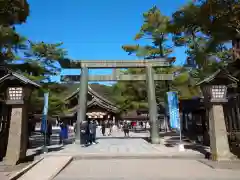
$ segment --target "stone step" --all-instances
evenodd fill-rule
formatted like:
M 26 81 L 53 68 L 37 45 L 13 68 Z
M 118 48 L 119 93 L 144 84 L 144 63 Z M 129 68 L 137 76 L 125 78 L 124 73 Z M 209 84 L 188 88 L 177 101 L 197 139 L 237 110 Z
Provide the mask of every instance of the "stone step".
M 17 180 L 48 180 L 52 179 L 64 168 L 71 162 L 72 158 L 71 156 L 50 156 L 46 156 L 46 157 L 31 169 L 30 170 L 26 172 L 27 173 L 23 175 Z

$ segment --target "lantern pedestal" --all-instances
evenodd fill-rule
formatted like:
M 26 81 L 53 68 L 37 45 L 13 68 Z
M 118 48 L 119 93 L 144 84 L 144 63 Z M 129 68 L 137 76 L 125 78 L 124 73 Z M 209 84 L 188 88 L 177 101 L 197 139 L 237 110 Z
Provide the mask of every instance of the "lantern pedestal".
M 22 105 L 13 105 L 11 115 L 9 132 L 7 150 L 6 155 L 4 159 L 5 164 L 8 165 L 14 165 L 18 164 L 21 160 L 25 159 L 26 155 L 28 138 L 27 130 L 28 132 L 27 125 L 27 115 L 25 111 L 27 109 Z
M 230 151 L 228 140 L 226 127 L 223 109 L 223 106 L 220 104 L 213 104 L 209 109 L 209 121 L 210 141 L 210 146 L 211 150 L 212 160 L 217 161 L 226 160 L 230 160 L 235 158 L 235 157 Z

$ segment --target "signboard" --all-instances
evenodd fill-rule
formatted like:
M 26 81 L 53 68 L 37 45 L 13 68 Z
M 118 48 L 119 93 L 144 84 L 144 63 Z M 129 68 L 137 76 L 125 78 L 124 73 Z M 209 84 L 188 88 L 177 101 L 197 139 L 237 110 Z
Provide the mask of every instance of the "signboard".
M 180 118 L 179 113 L 178 100 L 177 93 L 175 92 L 167 92 L 168 108 L 170 120 L 170 124 L 171 128 L 178 129 L 179 131 L 180 127 Z

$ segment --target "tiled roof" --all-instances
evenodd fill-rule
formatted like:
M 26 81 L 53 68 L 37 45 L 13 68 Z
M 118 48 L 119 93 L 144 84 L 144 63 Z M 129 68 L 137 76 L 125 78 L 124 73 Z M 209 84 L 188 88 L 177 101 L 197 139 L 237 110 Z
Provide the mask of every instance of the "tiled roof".
M 114 103 L 108 99 L 106 97 L 108 93 L 105 91 L 104 93 L 104 88 L 99 85 L 98 87 L 101 87 L 98 89 L 97 86 L 99 84 L 95 84 L 93 85 L 89 84 L 88 87 L 88 93 L 93 97 L 92 101 L 88 102 L 87 106 L 90 107 L 94 105 L 98 105 L 108 110 L 113 112 L 117 112 L 118 110 L 118 109 Z M 72 94 L 65 99 L 65 101 L 66 101 L 77 96 L 80 90 L 80 88 L 77 88 Z M 79 107 L 77 106 L 70 110 L 76 112 L 76 109 Z M 99 92 L 100 90 L 100 94 Z M 105 95 L 102 95 L 103 94 Z
M 196 84 L 197 86 L 202 84 L 203 83 L 209 83 L 215 79 L 218 75 L 223 75 L 227 78 L 233 82 L 235 82 L 235 83 L 239 81 L 238 79 L 234 77 L 224 69 L 218 69 L 218 70 L 208 77 L 201 81 Z
M 36 87 L 40 87 L 40 85 L 24 76 L 18 73 L 14 72 L 12 72 L 10 71 L 9 73 L 4 76 L 0 78 L 0 83 L 4 82 L 5 80 L 12 76 L 24 83 L 27 84 L 29 84 Z
M 99 98 L 100 99 L 101 99 L 106 102 L 112 105 L 114 105 L 114 103 L 112 99 L 108 97 L 110 96 L 109 95 L 107 91 L 106 93 L 106 89 L 104 89 L 101 85 L 95 84 L 89 84 L 88 87 L 88 93 Z M 79 93 L 80 89 L 81 88 L 77 88 L 74 92 L 72 92 L 69 96 L 64 99 L 67 100 L 68 100 L 74 97 Z

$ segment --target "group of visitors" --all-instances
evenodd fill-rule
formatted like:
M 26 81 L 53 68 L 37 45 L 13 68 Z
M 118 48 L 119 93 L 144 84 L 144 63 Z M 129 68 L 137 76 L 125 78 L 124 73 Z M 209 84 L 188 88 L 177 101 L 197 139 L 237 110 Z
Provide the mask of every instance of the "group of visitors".
M 96 120 L 88 120 L 88 117 L 86 117 L 86 121 L 83 121 L 80 125 L 80 139 L 82 144 L 85 145 L 89 145 L 98 143 L 96 141 L 96 133 L 97 125 Z M 75 134 L 76 132 L 76 127 L 75 129 Z
M 81 123 L 80 126 L 80 136 L 81 144 L 87 146 L 92 144 L 96 144 L 96 133 L 98 125 L 98 124 L 97 120 L 92 119 L 90 120 L 86 115 L 86 120 Z M 112 120 L 106 120 L 99 124 L 101 129 L 100 130 L 103 136 L 111 136 L 114 127 L 117 127 L 123 131 L 125 137 L 129 137 L 129 132 L 131 128 L 131 124 L 126 121 L 124 121 L 118 126 L 114 126 L 114 124 Z M 59 144 L 64 144 L 65 139 L 68 139 L 68 127 L 67 123 L 63 121 L 59 121 L 58 124 L 60 126 L 59 137 Z M 46 136 L 46 144 L 50 146 L 50 138 L 52 134 L 52 126 L 50 122 L 48 121 L 47 125 Z M 74 127 L 74 131 L 76 134 L 76 123 Z

